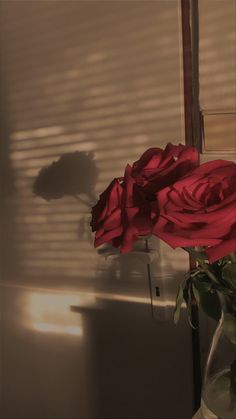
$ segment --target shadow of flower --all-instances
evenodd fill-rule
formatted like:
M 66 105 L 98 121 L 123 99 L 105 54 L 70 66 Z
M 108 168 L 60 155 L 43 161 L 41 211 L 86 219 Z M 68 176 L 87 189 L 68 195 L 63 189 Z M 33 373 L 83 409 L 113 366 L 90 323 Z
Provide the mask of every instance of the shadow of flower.
M 64 196 L 72 196 L 76 198 L 81 194 L 85 194 L 92 203 L 96 198 L 94 192 L 94 187 L 97 177 L 97 168 L 93 159 L 93 153 L 88 153 L 76 151 L 75 152 L 63 154 L 57 161 L 55 161 L 49 166 L 42 168 L 34 182 L 33 187 L 33 193 L 47 200 L 58 199 Z M 90 206 L 92 204 L 86 203 Z

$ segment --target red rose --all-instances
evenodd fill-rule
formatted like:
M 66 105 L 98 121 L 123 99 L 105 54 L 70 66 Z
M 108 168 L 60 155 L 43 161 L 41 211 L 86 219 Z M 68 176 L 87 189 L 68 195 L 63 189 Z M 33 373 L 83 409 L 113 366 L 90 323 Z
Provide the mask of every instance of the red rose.
M 165 149 L 157 148 L 150 148 L 133 164 L 132 171 L 132 175 L 135 179 L 137 184 L 144 188 L 144 190 L 154 193 L 166 187 L 180 178 L 193 169 L 198 166 L 198 149 L 185 146 L 181 144 L 175 145 L 168 143 Z
M 131 175 L 131 167 L 127 165 L 124 178 L 114 179 L 105 191 L 101 194 L 98 203 L 92 208 L 92 218 L 91 225 L 93 231 L 96 231 L 95 240 L 95 247 L 105 243 L 110 243 L 115 247 L 119 247 L 122 252 L 126 252 L 131 251 L 132 243 L 137 240 L 140 236 L 149 234 L 151 232 L 150 209 L 150 203 L 146 201 L 142 191 L 138 189 L 136 184 Z
M 157 203 L 156 215 L 153 213 L 155 224 L 153 233 L 173 247 L 206 246 L 206 253 L 211 263 L 236 250 L 236 163 L 222 160 L 215 160 L 204 164 L 194 170 L 183 178 L 157 193 Z

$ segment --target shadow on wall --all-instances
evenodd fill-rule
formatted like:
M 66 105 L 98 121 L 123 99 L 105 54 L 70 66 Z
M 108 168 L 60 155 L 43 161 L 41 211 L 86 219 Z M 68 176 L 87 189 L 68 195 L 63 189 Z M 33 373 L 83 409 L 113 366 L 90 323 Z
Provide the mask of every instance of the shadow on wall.
M 70 1 L 70 7 L 63 1 L 55 3 L 47 0 L 43 2 L 14 1 L 1 3 L 1 22 L 3 69 L 7 83 L 7 89 L 10 117 L 9 148 L 10 158 L 15 176 L 15 186 L 17 193 L 14 218 L 15 225 L 14 240 L 19 251 L 20 264 L 17 274 L 24 278 L 78 279 L 78 272 L 83 272 L 83 277 L 88 279 L 96 275 L 97 254 L 93 248 L 93 240 L 88 239 L 89 217 L 87 206 L 67 196 L 57 202 L 44 202 L 39 198 L 33 199 L 31 191 L 32 183 L 40 168 L 48 165 L 60 155 L 77 151 L 83 153 L 94 152 L 98 175 L 95 190 L 97 196 L 107 185 L 111 179 L 122 174 L 126 163 L 132 163 L 148 147 L 165 145 L 169 141 L 176 143 L 183 142 L 183 104 L 181 86 L 181 39 L 178 39 L 179 29 L 177 8 L 178 2 L 154 1 L 136 1 L 135 8 L 132 2 L 118 1 L 111 2 L 103 1 Z M 76 226 L 79 222 L 80 241 L 78 241 Z
M 73 197 L 83 205 L 87 206 L 89 213 L 92 207 L 96 202 L 95 185 L 97 179 L 98 173 L 96 165 L 94 161 L 92 152 L 87 153 L 76 151 L 75 152 L 63 154 L 59 159 L 48 166 L 41 169 L 33 184 L 33 193 L 38 196 L 48 201 L 62 198 L 66 196 Z M 86 216 L 80 218 L 77 229 L 78 235 L 78 240 L 83 239 L 89 242 L 93 240 L 91 229 L 88 225 L 88 220 Z
M 182 363 L 176 361 L 182 357 L 184 347 L 189 347 L 188 333 L 183 334 L 172 322 L 167 324 L 163 322 L 159 324 L 146 320 L 150 315 L 150 305 L 128 302 L 103 300 L 102 310 L 81 310 L 87 332 L 91 338 L 90 344 L 94 348 L 92 364 L 93 369 L 96 373 L 95 390 L 94 396 L 97 403 L 97 417 L 108 418 L 151 418 L 166 419 L 189 418 L 190 404 L 186 396 L 186 389 L 181 385 L 177 391 L 178 383 L 174 376 L 182 377 L 183 369 Z M 173 348 L 173 339 L 182 343 Z M 181 322 L 188 322 L 185 314 Z M 168 318 L 173 308 L 168 308 Z M 164 361 L 163 353 L 167 356 L 168 360 Z M 184 364 L 187 369 L 190 364 Z
M 63 154 L 58 161 L 54 162 L 50 165 L 41 169 L 33 185 L 33 193 L 38 196 L 42 197 L 46 200 L 59 199 L 65 196 L 71 196 L 79 200 L 81 194 L 85 194 L 89 200 L 87 203 L 88 207 L 91 207 L 96 198 L 94 190 L 98 175 L 96 166 L 93 157 L 93 153 L 88 153 L 76 151 L 72 153 Z
M 178 329 L 172 322 L 162 322 L 158 324 L 150 321 L 150 305 L 145 301 L 125 301 L 100 299 L 100 307 L 81 304 L 84 297 L 79 293 L 58 293 L 33 289 L 12 289 L 6 288 L 4 292 L 5 308 L 5 341 L 7 345 L 7 356 L 5 353 L 4 396 L 4 418 L 82 418 L 112 418 L 123 417 L 170 419 L 176 418 L 187 419 L 191 413 L 191 395 L 186 395 L 191 385 L 189 370 L 191 364 L 187 351 L 184 356 L 184 369 L 181 361 L 184 349 L 190 347 L 189 335 L 182 326 L 187 322 L 186 315 L 182 316 Z M 67 305 L 76 305 L 76 312 L 70 312 Z M 179 385 L 180 377 L 184 385 Z
M 1 124 L 0 134 L 1 138 L 0 143 L 0 223 L 0 281 L 5 281 L 7 277 L 15 277 L 15 272 L 19 272 L 19 264 L 18 247 L 15 238 L 16 223 L 15 222 L 17 210 L 15 204 L 17 192 L 16 184 L 16 174 L 12 167 L 12 162 L 10 154 L 10 143 L 9 139 L 11 131 L 10 124 L 9 114 L 7 111 L 7 94 L 2 65 L 0 65 L 0 102 Z M 1 55 L 2 40 L 0 36 L 0 53 Z
M 179 336 L 179 330 L 170 322 L 157 325 L 151 321 L 149 289 L 143 275 L 146 266 L 139 261 L 134 263 L 131 255 L 119 256 L 108 263 L 93 247 L 93 239 L 89 234 L 90 210 L 86 204 L 63 192 L 63 198 L 47 202 L 40 197 L 32 197 L 32 184 L 40 169 L 51 164 L 62 154 L 78 152 L 80 157 L 94 153 L 95 168 L 93 178 L 85 179 L 86 169 L 81 181 L 98 196 L 113 178 L 122 175 L 125 165 L 134 161 L 149 147 L 163 147 L 169 142 L 176 143 L 183 142 L 183 107 L 181 61 L 181 43 L 178 19 L 178 0 L 138 1 L 134 2 L 124 1 L 38 1 L 13 0 L 0 2 L 1 16 L 0 35 L 4 42 L 1 49 L 2 67 L 7 85 L 8 114 L 10 118 L 8 134 L 4 139 L 14 177 L 15 192 L 11 212 L 13 230 L 10 250 L 13 256 L 13 242 L 17 249 L 19 265 L 14 278 L 20 288 L 5 288 L 7 317 L 5 326 L 6 358 L 6 413 L 13 418 L 21 410 L 22 417 L 55 416 L 108 417 L 118 414 L 172 417 L 178 412 L 181 418 L 191 416 L 191 350 L 182 353 L 182 346 L 190 348 L 189 332 L 184 335 L 178 350 L 179 361 L 176 367 L 176 351 L 172 350 Z M 86 313 L 80 308 L 84 298 L 86 307 L 99 297 L 104 300 L 103 310 L 91 310 Z M 26 328 L 17 314 L 28 307 L 28 320 L 32 327 L 31 332 Z M 81 310 L 77 319 L 70 322 L 76 313 L 70 313 L 70 305 L 77 305 Z M 29 287 L 24 305 L 21 299 L 25 282 Z M 182 260 L 177 260 L 179 270 L 183 268 Z M 74 300 L 75 289 L 78 295 L 78 302 Z M 169 387 L 165 377 L 170 377 Z M 64 179 L 59 177 L 62 188 Z M 164 352 L 168 357 L 163 361 Z

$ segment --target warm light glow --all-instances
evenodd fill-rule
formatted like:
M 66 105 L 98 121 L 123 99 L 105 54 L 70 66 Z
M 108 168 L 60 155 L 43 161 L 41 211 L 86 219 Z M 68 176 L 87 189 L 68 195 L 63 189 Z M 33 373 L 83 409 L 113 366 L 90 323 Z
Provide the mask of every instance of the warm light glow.
M 48 289 L 49 293 L 46 294 L 45 292 L 46 290 L 42 288 L 35 288 L 36 293 L 31 293 L 29 297 L 28 306 L 29 312 L 34 315 L 32 316 L 38 319 L 37 325 L 42 323 L 39 320 L 42 313 L 45 313 L 45 304 L 43 308 L 43 298 L 41 294 L 47 295 L 46 300 L 50 301 L 51 296 L 56 297 L 60 296 L 59 300 L 61 303 L 57 304 L 57 308 L 59 307 L 63 307 L 62 301 L 64 298 L 64 304 L 67 300 L 66 311 L 68 311 L 68 307 L 73 306 L 93 306 L 100 301 L 105 300 L 117 301 L 130 303 L 141 304 L 150 304 L 150 298 L 132 295 L 114 293 L 98 292 L 85 292 L 77 293 L 71 296 L 72 290 L 64 290 L 62 296 L 62 292 L 54 290 Z M 152 303 L 156 307 L 161 307 L 166 308 L 175 306 L 175 300 L 162 300 L 158 298 Z M 0 286 L 4 287 L 24 290 L 28 290 L 32 291 L 32 287 L 25 286 L 14 283 L 10 284 L 11 283 L 6 284 L 0 282 Z
M 82 331 L 81 327 L 77 326 L 63 326 L 56 324 L 39 323 L 35 323 L 34 325 L 34 329 L 41 332 L 57 333 L 62 334 L 69 334 L 82 336 Z
M 63 133 L 64 133 L 65 130 L 64 127 L 60 126 L 53 126 L 49 127 L 46 127 L 40 128 L 33 130 L 21 131 L 12 133 L 11 138 L 13 140 L 23 140 L 34 137 L 40 138 L 40 137 L 57 135 Z
M 31 292 L 28 297 L 27 306 L 26 305 L 27 322 L 30 328 L 39 332 L 63 334 L 82 336 L 83 332 L 82 327 L 82 316 L 78 313 L 71 313 L 70 306 L 73 305 L 80 306 L 80 297 L 77 295 L 72 295 L 65 293 Z

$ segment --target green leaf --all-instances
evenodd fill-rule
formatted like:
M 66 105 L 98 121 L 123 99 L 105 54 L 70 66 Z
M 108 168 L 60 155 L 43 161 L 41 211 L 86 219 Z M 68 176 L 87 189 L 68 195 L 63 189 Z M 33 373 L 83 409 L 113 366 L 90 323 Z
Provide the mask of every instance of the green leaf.
M 198 278 L 194 278 L 194 285 L 198 290 L 200 292 L 207 293 L 211 293 L 212 289 L 212 285 L 211 283 L 204 280 L 199 280 Z
M 219 299 L 215 290 L 212 290 L 212 286 L 208 283 L 203 281 L 198 281 L 198 279 L 194 280 L 194 285 L 198 292 L 200 300 L 200 305 L 205 314 L 210 317 L 217 321 L 219 321 L 219 320 L 221 316 L 221 307 Z
M 236 263 L 227 263 L 224 267 L 222 271 L 222 276 L 225 281 L 231 286 L 232 286 L 232 288 L 236 290 Z
M 200 294 L 193 281 L 192 286 L 192 288 L 193 294 L 197 304 L 200 305 Z
M 196 269 L 190 272 L 190 278 L 192 279 L 194 278 L 201 279 L 205 278 L 209 279 L 208 278 L 205 273 L 204 273 L 200 270 L 198 269 L 200 268 L 196 268 Z
M 186 279 L 185 284 L 183 287 L 183 298 L 185 302 L 187 307 L 188 307 L 189 299 L 189 289 L 191 286 L 191 279 L 189 275 L 189 273 L 187 277 L 186 275 Z
M 176 298 L 176 303 L 174 313 L 174 323 L 177 324 L 179 320 L 181 307 L 183 300 L 183 284 L 184 283 L 180 284 L 178 292 Z
M 225 334 L 232 343 L 236 345 L 236 318 L 232 315 L 228 313 L 227 312 L 224 316 L 223 327 Z
M 193 300 L 192 299 L 192 295 L 193 291 L 192 290 L 192 286 L 189 286 L 188 289 L 188 303 L 187 307 L 188 313 L 188 321 L 191 327 L 191 328 L 195 329 L 198 328 L 194 326 L 192 322 L 192 304 Z

